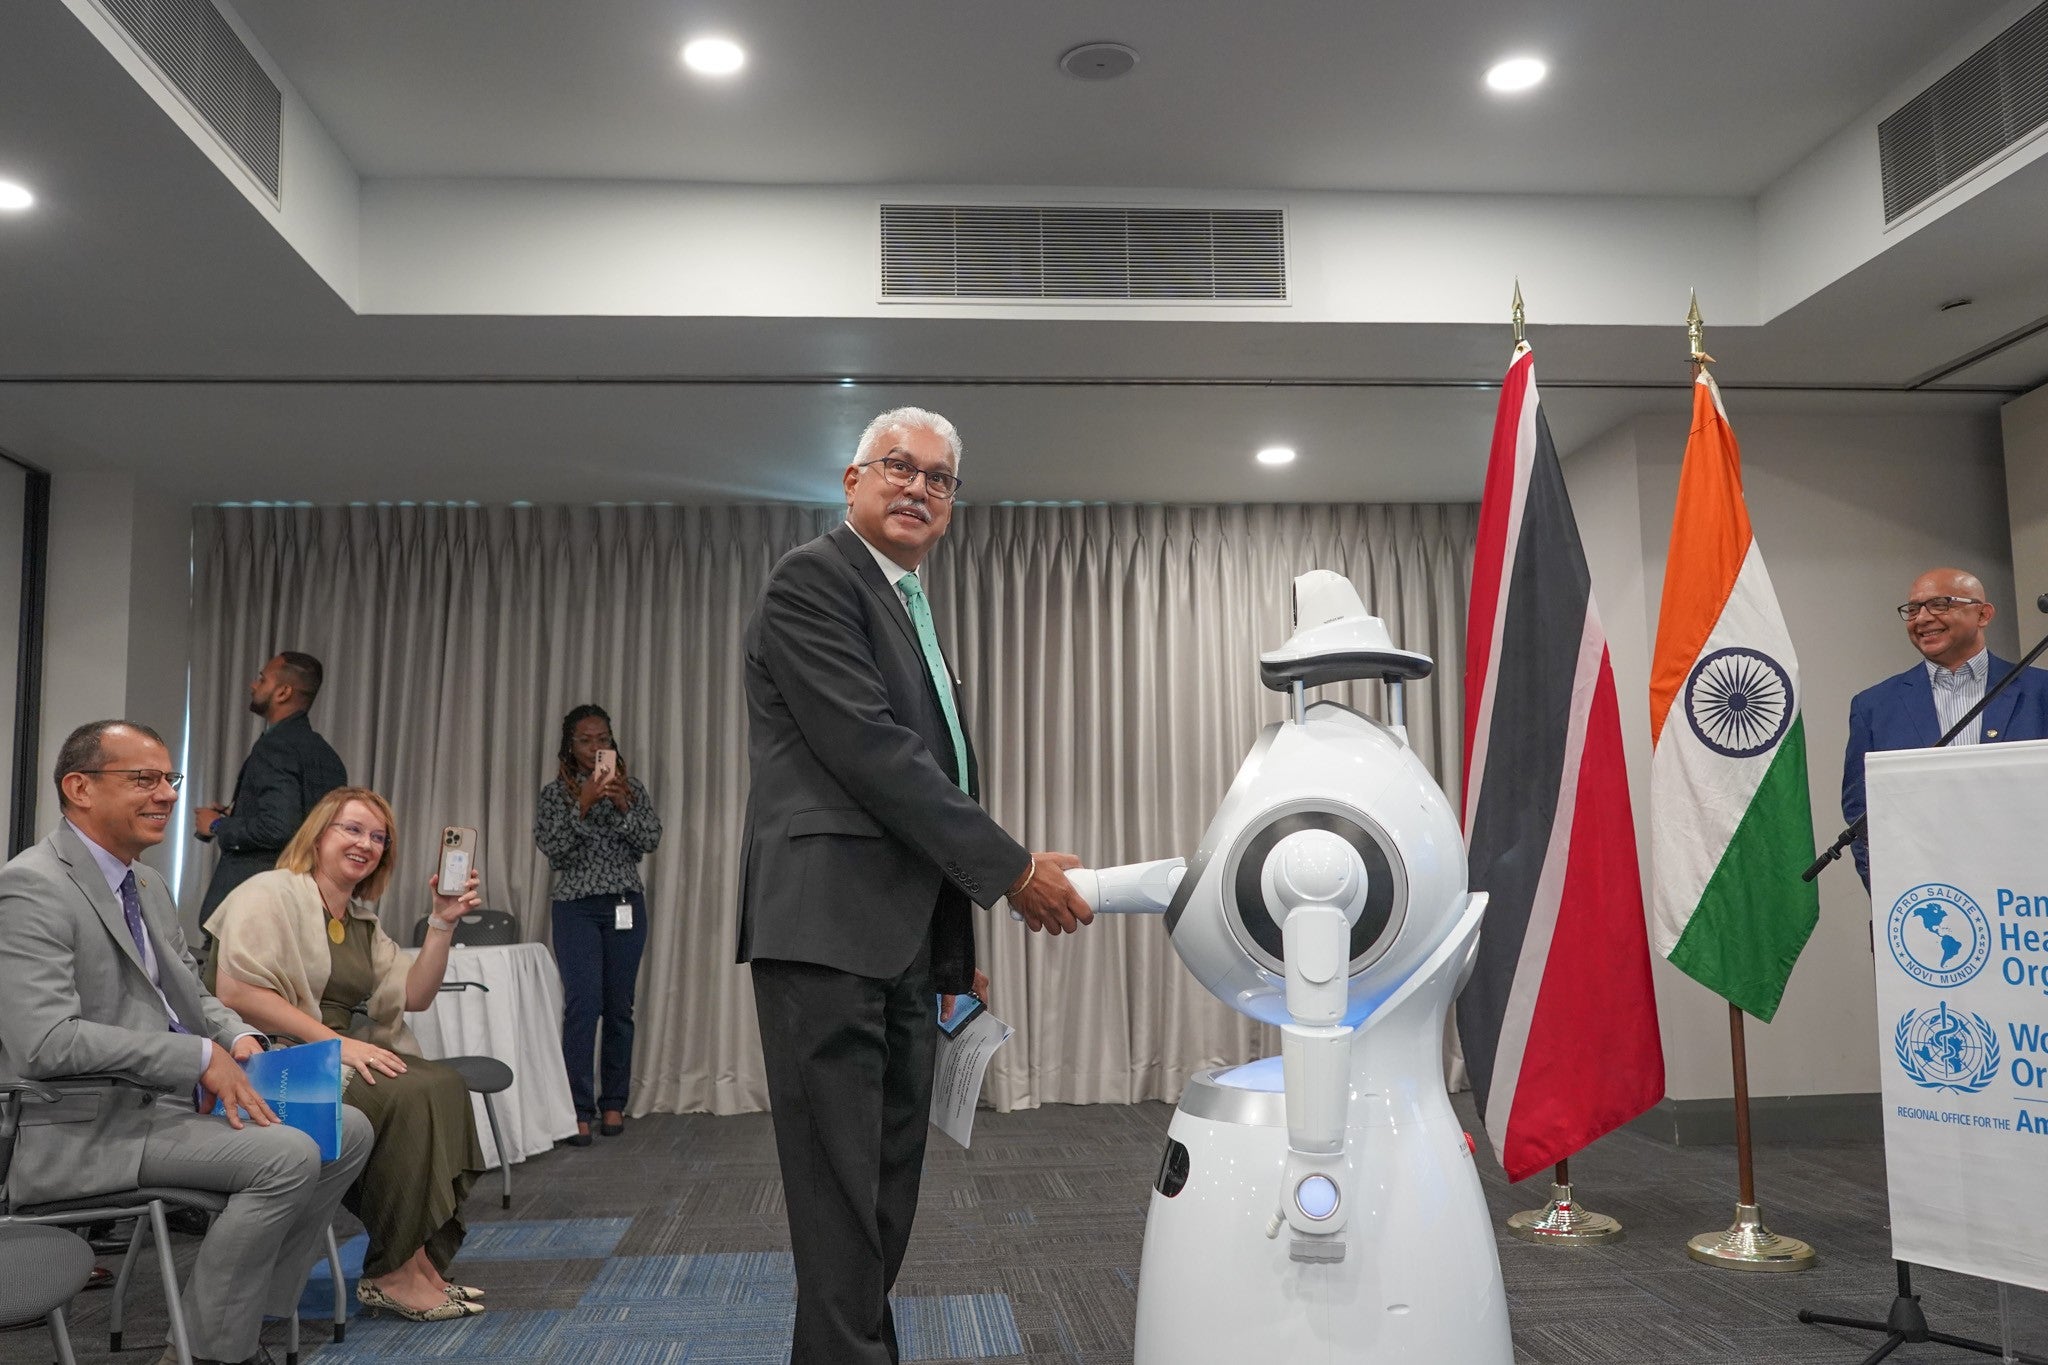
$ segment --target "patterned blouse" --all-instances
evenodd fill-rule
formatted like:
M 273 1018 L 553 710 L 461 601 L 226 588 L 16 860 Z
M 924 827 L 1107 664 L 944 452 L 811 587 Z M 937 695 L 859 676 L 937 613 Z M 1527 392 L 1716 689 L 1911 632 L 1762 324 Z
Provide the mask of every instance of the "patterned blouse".
M 653 852 L 661 841 L 662 825 L 640 780 L 627 776 L 632 801 L 622 814 L 609 799 L 599 799 L 579 818 L 576 799 L 559 779 L 548 783 L 538 797 L 534 838 L 554 872 L 552 897 L 559 901 L 643 891 L 638 864 L 643 855 Z

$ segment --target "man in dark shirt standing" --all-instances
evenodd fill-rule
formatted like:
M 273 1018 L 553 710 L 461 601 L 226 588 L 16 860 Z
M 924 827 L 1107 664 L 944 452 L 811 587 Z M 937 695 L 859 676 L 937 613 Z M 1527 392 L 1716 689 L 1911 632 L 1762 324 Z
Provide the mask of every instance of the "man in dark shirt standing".
M 250 711 L 263 718 L 267 726 L 244 761 L 229 805 L 205 804 L 195 810 L 195 837 L 215 843 L 220 855 L 198 916 L 202 923 L 231 891 L 252 876 L 271 869 L 313 805 L 329 791 L 348 784 L 346 769 L 335 750 L 311 726 L 307 714 L 322 686 L 323 670 L 320 660 L 308 654 L 286 650 L 269 660 L 250 686 Z

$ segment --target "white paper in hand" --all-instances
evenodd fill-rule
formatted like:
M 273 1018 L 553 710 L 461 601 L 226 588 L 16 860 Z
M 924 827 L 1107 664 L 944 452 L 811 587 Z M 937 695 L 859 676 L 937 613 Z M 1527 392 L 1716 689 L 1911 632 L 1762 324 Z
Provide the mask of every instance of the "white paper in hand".
M 975 1109 L 990 1058 L 1015 1033 L 1012 1028 L 989 1012 L 976 996 L 956 996 L 952 1014 L 940 1019 L 930 1117 L 931 1124 L 963 1147 L 970 1146 Z

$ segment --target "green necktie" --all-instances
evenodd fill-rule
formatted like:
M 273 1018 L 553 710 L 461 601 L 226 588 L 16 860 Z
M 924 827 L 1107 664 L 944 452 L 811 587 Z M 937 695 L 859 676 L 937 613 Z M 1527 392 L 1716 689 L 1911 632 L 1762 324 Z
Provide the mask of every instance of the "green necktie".
M 928 602 L 916 575 L 913 571 L 900 578 L 896 585 L 905 600 L 930 675 L 938 694 L 953 744 L 958 783 L 963 791 L 968 790 L 966 743 L 956 708 L 951 683 L 937 638 Z

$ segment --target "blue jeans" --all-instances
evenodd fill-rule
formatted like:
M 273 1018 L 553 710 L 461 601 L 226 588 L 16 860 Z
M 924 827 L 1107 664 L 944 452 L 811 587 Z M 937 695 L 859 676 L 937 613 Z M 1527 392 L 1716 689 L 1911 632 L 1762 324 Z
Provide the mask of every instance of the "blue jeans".
M 637 974 L 647 935 L 644 895 L 635 892 L 553 901 L 551 941 L 564 986 L 563 1052 L 576 1114 L 580 1121 L 594 1121 L 601 1111 L 624 1111 L 629 1097 L 634 1030 L 633 1011 Z M 616 906 L 623 900 L 633 905 L 633 926 L 629 931 L 615 928 Z M 603 1026 L 598 1092 L 593 1101 L 592 1065 L 600 1018 Z

